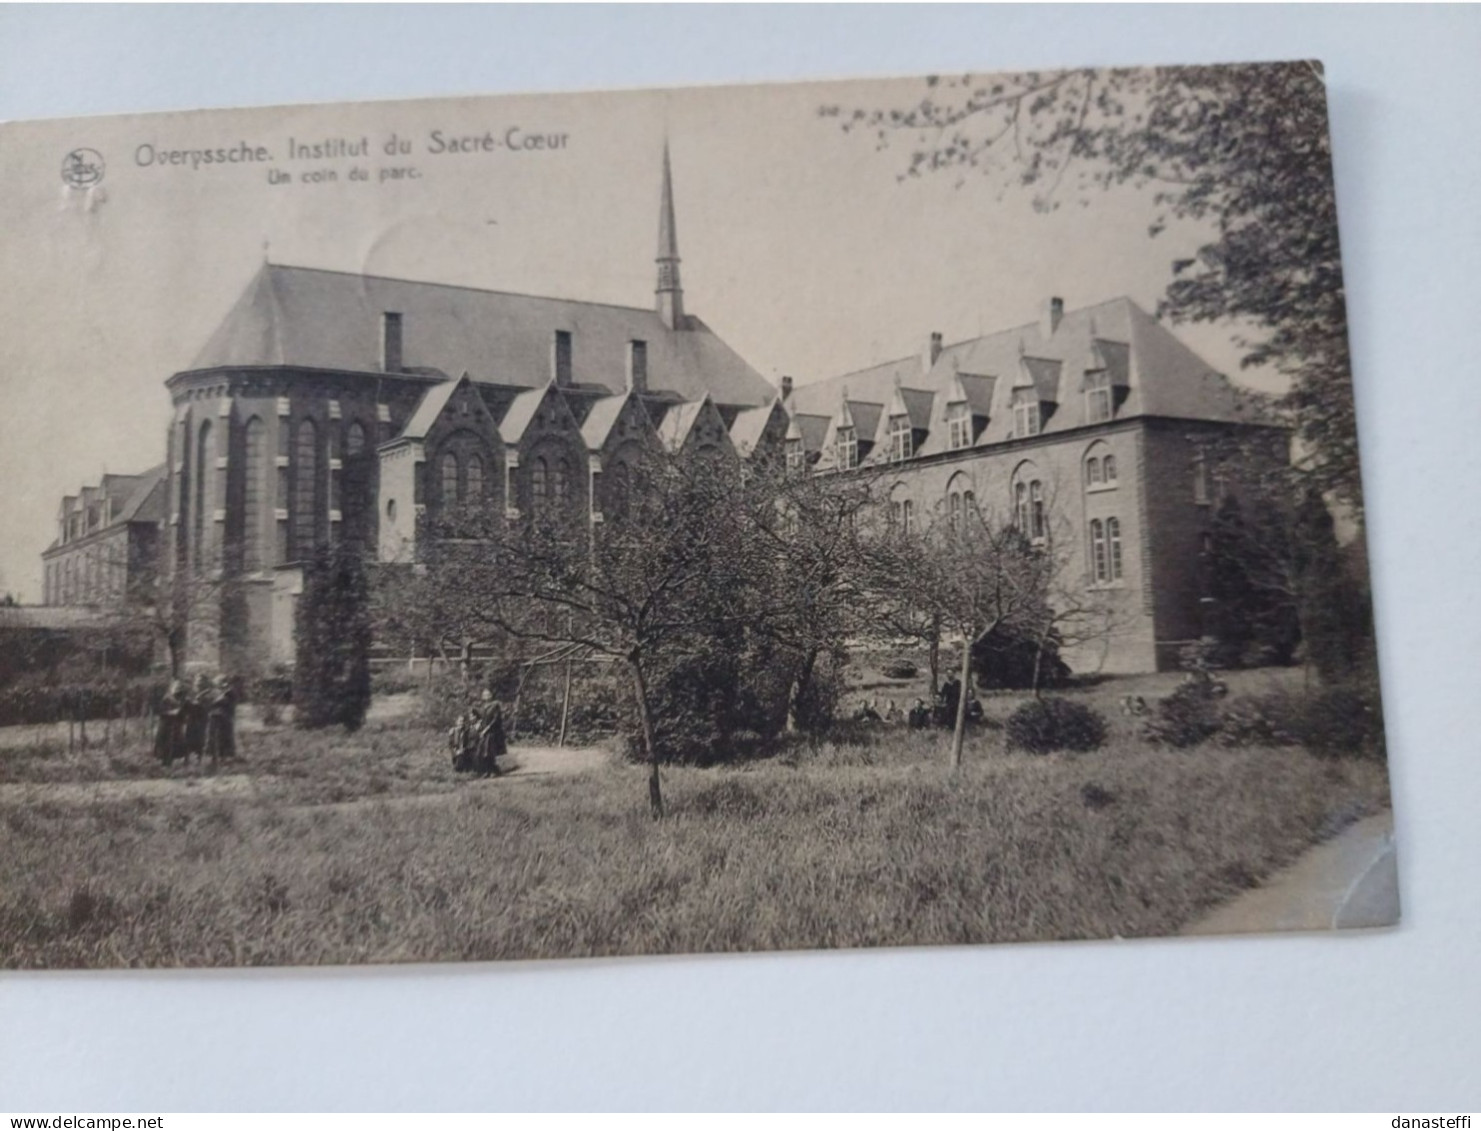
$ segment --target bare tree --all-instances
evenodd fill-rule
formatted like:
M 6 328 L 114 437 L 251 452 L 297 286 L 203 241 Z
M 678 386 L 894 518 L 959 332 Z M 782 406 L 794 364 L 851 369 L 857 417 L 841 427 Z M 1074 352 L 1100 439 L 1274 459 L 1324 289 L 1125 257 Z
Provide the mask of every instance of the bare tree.
M 628 469 L 629 496 L 608 520 L 592 526 L 585 512 L 556 501 L 516 522 L 491 507 L 458 515 L 454 537 L 429 539 L 425 563 L 427 584 L 442 606 L 461 605 L 460 626 L 475 639 L 501 634 L 520 640 L 579 647 L 587 654 L 620 662 L 627 670 L 649 772 L 649 802 L 654 818 L 664 813 L 653 713 L 653 676 L 663 662 L 701 648 L 717 625 L 744 623 L 752 613 L 759 547 L 747 534 L 747 507 L 737 501 L 743 481 L 728 458 L 704 454 L 671 456 L 654 448 Z
M 877 588 L 894 592 L 893 602 L 922 622 L 934 621 L 962 641 L 960 668 L 961 687 L 953 729 L 950 764 L 956 770 L 962 763 L 968 697 L 972 682 L 972 656 L 975 645 L 997 629 L 1010 629 L 1024 635 L 1042 632 L 1055 569 L 1055 559 L 1011 521 L 1003 521 L 988 508 L 973 505 L 948 513 L 938 508 L 917 530 L 905 531 L 877 521 L 875 540 L 869 551 Z

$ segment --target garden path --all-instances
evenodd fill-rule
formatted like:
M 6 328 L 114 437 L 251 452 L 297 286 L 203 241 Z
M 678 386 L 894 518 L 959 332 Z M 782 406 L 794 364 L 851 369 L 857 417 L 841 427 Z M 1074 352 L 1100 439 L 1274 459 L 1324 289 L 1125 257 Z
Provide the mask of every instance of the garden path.
M 1184 929 L 1185 934 L 1199 935 L 1388 926 L 1399 921 L 1399 896 L 1391 809 L 1355 822 L 1340 834 L 1308 850 L 1292 864 L 1259 887 L 1235 897 Z

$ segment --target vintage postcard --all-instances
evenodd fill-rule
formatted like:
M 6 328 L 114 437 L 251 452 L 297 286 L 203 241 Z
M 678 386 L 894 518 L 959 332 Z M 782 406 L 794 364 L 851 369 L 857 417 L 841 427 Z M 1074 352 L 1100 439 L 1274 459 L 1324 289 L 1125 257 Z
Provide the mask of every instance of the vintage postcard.
M 1323 70 L 1302 61 L 250 109 L 8 124 L 0 128 L 0 388 L 0 595 L 0 966 L 22 968 L 371 963 L 943 944 L 1381 926 L 1397 921 L 1398 902 Z

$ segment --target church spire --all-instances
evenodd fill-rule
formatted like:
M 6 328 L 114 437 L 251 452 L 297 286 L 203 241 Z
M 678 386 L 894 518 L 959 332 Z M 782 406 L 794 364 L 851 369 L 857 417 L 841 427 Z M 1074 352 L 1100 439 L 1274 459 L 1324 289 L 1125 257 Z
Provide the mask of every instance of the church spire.
M 663 155 L 658 250 L 656 259 L 657 269 L 656 305 L 659 316 L 669 329 L 685 329 L 682 288 L 680 277 L 671 170 L 668 143 L 665 139 Z

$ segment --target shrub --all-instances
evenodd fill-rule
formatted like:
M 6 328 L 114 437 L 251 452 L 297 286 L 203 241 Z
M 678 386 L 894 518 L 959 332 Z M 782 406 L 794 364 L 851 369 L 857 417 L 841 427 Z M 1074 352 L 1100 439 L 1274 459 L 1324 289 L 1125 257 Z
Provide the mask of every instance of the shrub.
M 881 672 L 886 678 L 895 679 L 913 679 L 918 673 L 918 668 L 915 663 L 904 660 L 897 660 L 886 663 Z
M 1057 750 L 1088 751 L 1098 748 L 1105 740 L 1106 726 L 1103 716 L 1085 704 L 1069 699 L 1047 697 L 1027 701 L 1013 711 L 1006 723 L 1008 747 L 1038 754 L 1047 753 Z
M 1180 748 L 1198 745 L 1219 731 L 1221 723 L 1219 704 L 1218 685 L 1210 681 L 1194 679 L 1181 685 L 1158 703 L 1155 716 L 1147 721 L 1143 729 L 1143 738 L 1152 743 Z
M 1357 681 L 1324 688 L 1304 697 L 1296 731 L 1303 746 L 1316 754 L 1328 757 L 1351 756 L 1384 760 L 1386 753 L 1381 705 L 1376 681 L 1370 682 Z
M 1059 656 L 1060 638 L 1052 632 L 1044 639 L 1021 633 L 1000 625 L 980 640 L 973 648 L 973 666 L 978 687 L 984 689 L 1024 689 L 1060 686 L 1069 678 L 1070 669 Z
M 1217 742 L 1221 745 L 1231 747 L 1292 745 L 1300 741 L 1290 728 L 1291 713 L 1289 696 L 1282 692 L 1273 692 L 1265 696 L 1242 697 L 1231 700 L 1224 708 L 1218 720 Z
M 1385 758 L 1382 712 L 1375 683 L 1357 681 L 1295 694 L 1277 690 L 1263 696 L 1243 698 L 1231 702 L 1218 719 L 1218 743 L 1233 747 L 1257 745 L 1298 745 L 1321 757 Z

